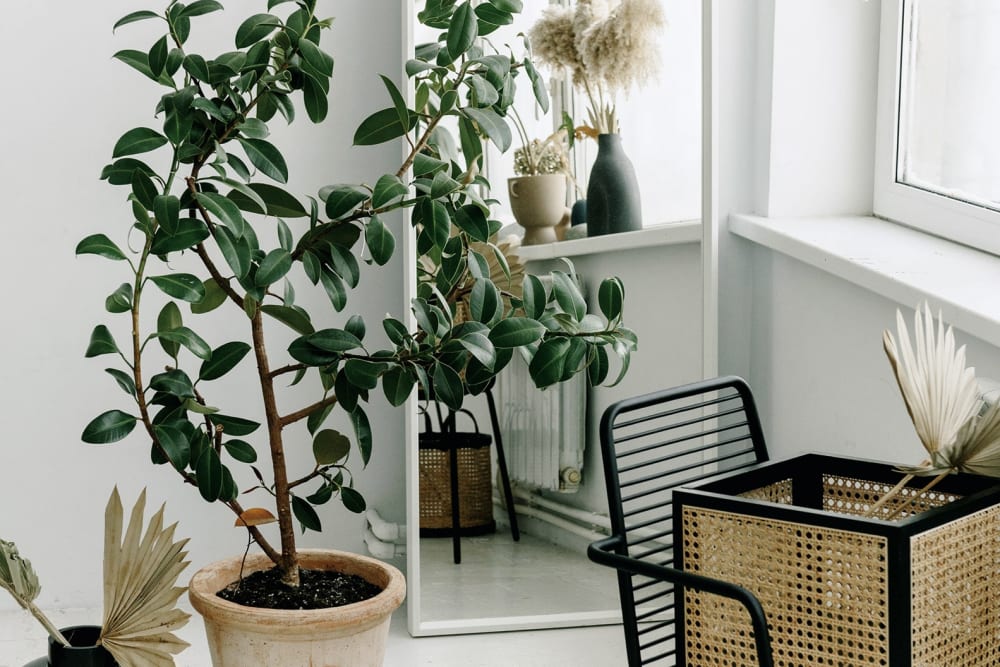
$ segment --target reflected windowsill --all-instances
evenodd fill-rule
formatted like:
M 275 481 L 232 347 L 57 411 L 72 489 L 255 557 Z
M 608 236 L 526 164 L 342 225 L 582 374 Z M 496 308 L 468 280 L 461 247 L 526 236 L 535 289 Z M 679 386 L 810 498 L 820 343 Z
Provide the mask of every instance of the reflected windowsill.
M 700 243 L 702 237 L 701 220 L 689 220 L 653 226 L 636 231 L 570 240 L 531 246 L 520 246 L 517 252 L 522 261 L 529 261 L 602 254 L 658 246 Z

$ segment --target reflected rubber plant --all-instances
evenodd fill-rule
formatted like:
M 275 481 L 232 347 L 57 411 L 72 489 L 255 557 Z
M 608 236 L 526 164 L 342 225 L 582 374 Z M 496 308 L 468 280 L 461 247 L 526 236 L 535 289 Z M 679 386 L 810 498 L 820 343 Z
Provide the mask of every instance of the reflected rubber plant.
M 300 108 L 314 124 L 327 118 L 334 62 L 320 42 L 333 20 L 317 18 L 315 0 L 268 0 L 265 12 L 245 18 L 219 53 L 199 55 L 186 46 L 195 18 L 223 9 L 215 0 L 169 3 L 164 12 L 133 11 L 115 24 L 116 29 L 138 21 L 158 21 L 165 31 L 147 51 L 122 50 L 114 57 L 163 87 L 151 104 L 160 126 L 130 128 L 117 140 L 101 178 L 126 192 L 130 212 L 117 235 L 128 243 L 121 246 L 105 233 L 92 233 L 77 244 L 77 255 L 95 255 L 121 264 L 128 278 L 105 298 L 108 322 L 93 329 L 85 356 L 117 359 L 106 371 L 128 397 L 128 408 L 106 410 L 85 427 L 81 439 L 94 445 L 120 441 L 140 427 L 151 446 L 152 463 L 171 467 L 207 501 L 223 503 L 238 516 L 256 516 L 246 527 L 289 584 L 298 585 L 296 528 L 321 530 L 317 507 L 337 496 L 352 512 L 364 511 L 365 500 L 355 488 L 349 465 L 368 464 L 375 439 L 364 406 L 379 388 L 392 406 L 402 405 L 417 386 L 456 410 L 466 395 L 482 392 L 517 352 L 524 355 L 538 387 L 551 386 L 584 371 L 595 384 L 624 374 L 637 337 L 622 324 L 624 286 L 616 277 L 604 280 L 597 291 L 600 314 L 590 313 L 572 272 L 554 272 L 549 290 L 537 277 L 526 276 L 521 294 L 512 293 L 507 280 L 491 281 L 487 256 L 506 267 L 508 261 L 494 240 L 500 224 L 490 216 L 489 182 L 481 175 L 484 141 L 508 149 L 512 135 L 507 120 L 518 75 L 523 71 L 538 96 L 546 92 L 530 61 L 494 51 L 479 37 L 515 20 L 520 0 L 492 0 L 480 3 L 428 0 L 419 20 L 441 31 L 438 42 L 421 46 L 405 67 L 415 92 L 412 107 L 391 79 L 383 76 L 387 97 L 355 132 L 355 146 L 405 141 L 409 153 L 395 172 L 360 176 L 371 180 L 324 187 L 317 198 L 296 196 L 284 187 L 290 174 L 282 153 L 268 133 L 275 118 L 291 123 Z M 397 242 L 382 219 L 405 212 L 415 229 L 419 256 L 418 294 L 411 304 L 417 330 L 390 316 L 382 322 L 383 335 L 371 335 L 361 316 L 342 314 L 361 277 L 360 262 L 381 266 L 391 260 Z M 261 508 L 244 509 L 232 470 L 244 465 L 273 500 L 281 545 L 272 545 L 258 529 Z M 313 466 L 294 477 L 286 466 L 284 429 L 303 421 L 312 435 Z M 259 392 L 250 405 L 231 405 L 212 383 L 251 363 Z M 344 325 L 316 330 L 316 314 L 295 299 L 296 288 L 324 291 Z M 218 341 L 219 331 L 198 322 L 206 313 L 223 308 L 244 322 L 244 338 Z M 316 399 L 293 410 L 279 410 L 278 393 L 301 382 L 313 387 Z M 349 435 L 323 425 L 335 407 L 346 411 L 354 428 Z M 296 337 L 287 348 L 268 347 L 277 327 L 290 327 Z M 456 319 L 456 305 L 464 299 L 470 316 Z M 277 229 L 273 248 L 260 241 Z M 262 449 L 270 467 L 257 464 Z M 458 141 L 444 126 L 458 127 Z

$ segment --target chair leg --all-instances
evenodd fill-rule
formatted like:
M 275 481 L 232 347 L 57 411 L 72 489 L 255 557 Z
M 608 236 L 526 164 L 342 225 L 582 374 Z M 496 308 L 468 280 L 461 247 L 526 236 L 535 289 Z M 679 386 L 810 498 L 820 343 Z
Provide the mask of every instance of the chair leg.
M 519 541 L 520 535 L 509 477 L 495 402 L 492 391 L 492 386 L 485 391 L 487 399 L 491 422 L 491 426 L 496 444 L 498 464 L 504 493 L 512 537 L 513 541 Z
M 454 441 L 449 450 L 452 523 L 453 559 L 455 564 L 461 564 L 460 521 L 460 508 L 459 487 L 458 464 L 458 449 Z M 454 431 L 454 422 L 453 420 L 451 430 Z

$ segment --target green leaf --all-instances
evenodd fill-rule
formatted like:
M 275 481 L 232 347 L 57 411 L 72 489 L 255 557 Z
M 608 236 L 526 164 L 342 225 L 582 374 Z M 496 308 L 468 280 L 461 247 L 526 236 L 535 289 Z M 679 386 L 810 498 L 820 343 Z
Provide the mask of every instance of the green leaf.
M 95 234 L 86 237 L 78 243 L 75 251 L 77 255 L 89 254 L 93 254 L 117 261 L 126 260 L 126 256 L 110 238 L 103 234 Z
M 112 376 L 120 387 L 128 394 L 134 397 L 136 394 L 136 390 L 134 380 L 132 376 L 120 370 L 112 368 L 106 368 L 105 372 Z
M 338 312 L 342 311 L 346 304 L 347 295 L 347 291 L 344 285 L 344 281 L 335 273 L 324 268 L 320 274 L 320 280 L 326 293 L 334 308 Z
M 165 145 L 168 141 L 166 137 L 152 129 L 143 127 L 139 127 L 128 131 L 119 138 L 114 147 L 112 156 L 115 158 L 148 152 Z
M 184 470 L 190 462 L 191 450 L 190 441 L 181 430 L 172 426 L 157 424 L 153 428 L 156 439 L 170 463 L 178 470 Z
M 490 235 L 490 228 L 485 214 L 480 207 L 472 204 L 468 204 L 461 207 L 456 211 L 455 222 L 457 226 L 468 234 L 473 240 L 483 242 L 488 242 Z
M 187 327 L 182 326 L 169 331 L 158 332 L 155 334 L 158 338 L 179 343 L 189 350 L 197 357 L 204 360 L 209 359 L 211 355 L 211 349 L 205 341 L 193 331 Z
M 217 284 L 213 278 L 209 278 L 202 283 L 206 295 L 199 302 L 190 304 L 191 313 L 196 314 L 203 314 L 209 312 L 222 305 L 228 297 L 221 287 Z
M 494 346 L 488 337 L 481 333 L 469 333 L 458 339 L 460 344 L 467 350 L 487 369 L 492 368 L 496 359 L 496 351 Z
M 206 14 L 216 11 L 222 10 L 223 6 L 215 0 L 197 0 L 186 6 L 180 13 L 180 16 L 189 18 Z
M 392 343 L 396 345 L 402 345 L 404 341 L 408 338 L 408 331 L 403 323 L 395 319 L 386 317 L 382 322 L 384 331 Z
M 211 356 L 202 363 L 199 372 L 199 379 L 207 381 L 218 379 L 230 371 L 249 353 L 251 346 L 244 342 L 234 341 L 223 344 L 211 352 Z
M 510 12 L 504 11 L 491 4 L 482 4 L 475 7 L 475 12 L 478 19 L 482 22 L 494 27 L 506 25 L 513 23 L 513 17 Z M 479 33 L 483 33 L 482 26 Z
M 522 0 L 489 0 L 490 3 L 502 11 L 515 14 L 522 12 L 523 6 Z
M 444 402 L 446 406 L 454 410 L 460 409 L 463 401 L 464 389 L 462 379 L 456 371 L 442 362 L 438 362 L 434 365 L 433 378 L 433 386 L 435 398 Z
M 198 303 L 204 298 L 205 292 L 202 282 L 198 277 L 191 274 L 175 273 L 158 276 L 152 276 L 148 278 L 167 295 L 192 303 Z
M 131 415 L 118 410 L 111 410 L 100 415 L 90 422 L 84 429 L 81 438 L 86 444 L 108 444 L 122 440 L 134 429 L 137 419 Z
M 429 176 L 441 171 L 448 169 L 449 163 L 429 155 L 423 153 L 419 153 L 414 157 L 413 168 L 413 174 L 416 176 Z
M 254 212 L 265 213 L 270 216 L 288 218 L 308 217 L 308 213 L 296 197 L 285 190 L 274 185 L 263 183 L 251 183 L 246 186 L 258 195 L 266 203 L 266 210 L 242 208 Z M 241 200 L 238 192 L 231 192 L 228 196 L 239 204 Z
M 480 279 L 475 281 L 470 297 L 470 312 L 475 321 L 489 325 L 503 315 L 503 301 L 499 290 L 491 280 L 485 279 Z
M 472 93 L 473 104 L 478 108 L 489 107 L 497 103 L 500 97 L 495 87 L 484 77 L 480 75 L 471 75 L 465 80 Z
M 276 282 L 285 276 L 291 268 L 292 264 L 292 258 L 289 252 L 282 248 L 278 248 L 269 252 L 261 261 L 255 276 L 255 285 L 262 287 L 266 287 Z
M 297 496 L 292 495 L 292 509 L 296 518 L 301 524 L 303 533 L 307 530 L 313 530 L 318 532 L 322 530 L 321 520 L 313 507 L 305 500 Z
M 223 464 L 213 447 L 206 447 L 202 452 L 195 465 L 198 489 L 203 498 L 210 503 L 219 499 L 223 490 Z
M 178 369 L 173 369 L 154 375 L 150 380 L 150 387 L 158 392 L 163 392 L 181 398 L 191 398 L 195 397 L 193 384 L 187 374 Z
M 620 279 L 614 277 L 605 279 L 600 285 L 598 293 L 598 300 L 599 306 L 602 312 L 609 321 L 613 321 L 619 318 L 622 314 L 624 299 L 624 287 Z
M 362 347 L 361 341 L 354 335 L 344 330 L 331 328 L 318 331 L 313 334 L 303 337 L 309 344 L 321 350 L 337 353 L 342 353 Z
M 241 23 L 236 32 L 235 41 L 236 47 L 242 49 L 248 47 L 268 36 L 283 24 L 277 17 L 267 14 L 261 13 L 252 15 Z
M 547 297 L 545 289 L 541 281 L 537 276 L 526 274 L 523 279 L 522 290 L 523 309 L 527 317 L 534 319 L 540 319 L 544 313 L 547 301 Z
M 553 385 L 562 379 L 566 355 L 570 348 L 570 339 L 560 337 L 545 341 L 536 352 L 529 365 L 529 372 L 537 387 L 542 388 Z
M 419 216 L 428 234 L 437 248 L 444 248 L 451 236 L 451 219 L 444 203 L 425 197 L 418 202 L 414 212 Z
M 223 442 L 223 446 L 231 457 L 239 462 L 251 464 L 257 461 L 257 455 L 252 445 L 242 440 L 236 439 L 230 439 Z
M 166 34 L 155 41 L 148 54 L 148 62 L 150 70 L 155 77 L 159 77 L 164 71 L 166 64 L 168 49 Z
M 104 325 L 97 325 L 92 332 L 88 346 L 85 353 L 85 357 L 89 358 L 106 354 L 120 354 L 119 349 L 109 329 Z
M 203 415 L 211 415 L 219 412 L 218 408 L 210 406 L 204 405 L 194 398 L 191 398 L 184 401 L 183 406 L 185 410 Z
M 154 235 L 150 250 L 154 255 L 163 256 L 172 252 L 185 250 L 195 247 L 210 236 L 208 228 L 200 219 L 188 217 L 179 219 L 173 232 L 168 233 L 165 229 L 158 229 Z
M 323 121 L 327 116 L 329 111 L 328 90 L 321 82 L 316 79 L 309 73 L 305 73 L 302 85 L 303 100 L 307 115 L 312 122 L 317 124 Z M 301 43 L 307 43 L 305 39 Z
M 281 153 L 273 144 L 261 139 L 238 138 L 252 164 L 263 173 L 279 183 L 286 183 L 288 178 L 288 170 L 287 165 Z
M 603 383 L 608 375 L 610 366 L 607 351 L 603 346 L 592 346 L 592 355 L 588 367 L 588 375 L 591 386 L 597 386 Z
M 358 359 L 349 359 L 344 363 L 343 372 L 353 385 L 364 390 L 369 390 L 374 389 L 377 385 L 380 374 L 386 370 L 386 364 L 378 362 L 374 362 Z
M 372 206 L 375 208 L 381 208 L 391 203 L 395 200 L 406 195 L 408 191 L 407 187 L 398 177 L 393 174 L 385 174 L 379 178 L 374 188 L 372 196 Z
M 372 215 L 371 218 L 365 228 L 365 236 L 366 244 L 371 254 L 373 260 L 377 265 L 382 266 L 386 264 L 391 258 L 393 254 L 395 246 L 395 241 L 392 234 L 377 215 Z
M 170 234 L 176 233 L 178 229 L 180 205 L 179 200 L 176 196 L 170 195 L 157 195 L 154 199 L 153 208 L 158 224 Z
M 556 301 L 562 310 L 573 318 L 575 322 L 580 322 L 586 314 L 587 309 L 585 301 L 574 280 L 564 272 L 554 270 L 551 274 L 553 281 L 553 290 Z
M 140 10 L 128 14 L 118 20 L 113 26 L 113 32 L 118 28 L 127 24 L 143 20 L 154 18 L 161 18 L 159 15 L 152 11 L 146 10 Z
M 181 64 L 185 70 L 195 79 L 199 81 L 208 81 L 211 77 L 209 66 L 203 57 L 198 54 L 187 54 Z M 200 105 L 198 108 L 211 112 Z M 226 120 L 220 117 L 219 120 Z
M 398 118 L 399 123 L 401 127 L 408 125 L 409 117 L 410 112 L 402 95 L 394 82 L 384 75 L 380 76 L 389 94 Z
M 291 328 L 293 330 L 301 335 L 306 335 L 314 333 L 314 328 L 309 319 L 308 315 L 302 311 L 295 308 L 273 304 L 261 305 L 261 311 L 266 314 Z
M 491 109 L 477 109 L 472 107 L 462 108 L 461 113 L 476 123 L 482 133 L 486 136 L 504 153 L 508 150 L 512 142 L 512 136 L 510 128 L 506 121 L 501 116 Z
M 238 279 L 243 279 L 249 271 L 251 266 L 251 256 L 252 252 L 249 244 L 245 238 L 237 238 L 229 229 L 222 227 L 215 227 L 213 231 L 216 243 L 225 260 Z
M 370 459 L 373 446 L 372 432 L 369 420 L 365 412 L 360 408 L 355 408 L 350 414 L 363 464 L 367 465 Z
M 405 403 L 411 393 L 416 380 L 414 376 L 407 372 L 399 366 L 392 368 L 383 375 L 382 380 L 383 391 L 387 399 L 391 405 L 397 407 Z
M 531 82 L 534 96 L 544 114 L 549 112 L 550 100 L 545 84 L 544 78 L 540 76 L 530 58 L 524 58 L 523 65 L 525 70 Z
M 313 438 L 313 453 L 317 465 L 321 466 L 334 464 L 346 458 L 350 451 L 350 440 L 338 431 L 331 429 L 325 429 L 318 432 Z
M 138 170 L 149 176 L 155 175 L 154 171 L 142 161 L 132 158 L 122 158 L 104 167 L 100 177 L 102 180 L 106 180 L 113 185 L 128 185 L 132 183 L 133 173 Z
M 539 322 L 528 318 L 514 317 L 502 320 L 492 329 L 489 335 L 490 340 L 496 348 L 513 348 L 526 346 L 539 341 L 547 329 Z
M 215 424 L 223 427 L 223 434 L 240 437 L 251 434 L 259 428 L 260 423 L 242 418 L 218 414 L 211 415 L 211 421 Z
M 344 486 L 340 488 L 341 499 L 346 509 L 357 514 L 363 513 L 366 509 L 366 503 L 362 495 L 353 488 Z
M 319 46 L 306 39 L 300 39 L 298 46 L 303 59 L 307 63 L 319 73 L 328 77 L 332 76 L 334 68 L 334 58 L 319 48 Z
M 456 9 L 449 24 L 447 35 L 447 47 L 452 59 L 456 59 L 470 49 L 478 35 L 478 31 L 476 17 L 470 1 L 467 0 Z
M 328 186 L 321 191 L 321 197 L 325 195 L 325 213 L 331 220 L 335 220 L 348 214 L 369 198 L 369 193 L 366 189 L 359 186 L 347 184 Z
M 158 195 L 157 189 L 151 178 L 144 172 L 138 170 L 133 173 L 131 182 L 134 199 L 137 202 L 146 210 L 152 210 L 154 206 L 156 196 Z M 137 220 L 143 220 L 147 217 L 143 211 L 142 213 L 135 213 Z
M 183 326 L 182 314 L 174 301 L 168 301 L 159 312 L 157 320 L 157 332 L 159 333 L 171 331 L 179 327 Z M 159 338 L 160 345 L 167 355 L 172 358 L 176 358 L 179 352 L 179 343 L 162 338 Z
M 376 112 L 365 119 L 355 132 L 353 143 L 357 146 L 376 145 L 402 136 L 411 130 L 415 126 L 417 119 L 416 114 L 410 114 L 406 124 L 401 124 L 395 108 L 390 107 Z
M 122 283 L 113 293 L 106 298 L 105 303 L 105 309 L 111 313 L 122 313 L 131 311 L 133 292 L 131 283 Z
M 196 201 L 228 228 L 238 239 L 246 234 L 246 223 L 236 203 L 230 199 L 217 193 L 200 192 L 195 194 Z

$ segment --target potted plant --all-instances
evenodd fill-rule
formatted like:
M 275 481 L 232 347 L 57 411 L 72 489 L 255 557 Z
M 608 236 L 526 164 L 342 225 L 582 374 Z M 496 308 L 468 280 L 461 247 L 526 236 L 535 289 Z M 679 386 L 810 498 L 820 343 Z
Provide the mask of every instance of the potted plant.
M 416 94 L 411 105 L 389 78 L 383 77 L 389 102 L 362 122 L 353 139 L 360 146 L 405 140 L 410 148 L 395 173 L 359 175 L 359 184 L 331 184 L 306 204 L 283 187 L 289 173 L 283 154 L 269 138 L 268 124 L 279 115 L 291 122 L 298 104 L 314 124 L 326 118 L 333 60 L 319 45 L 332 20 L 316 17 L 314 0 L 267 0 L 267 12 L 250 15 L 235 31 L 235 49 L 206 57 L 188 50 L 191 25 L 199 16 L 222 9 L 216 0 L 197 0 L 187 5 L 171 0 L 163 12 L 137 10 L 117 21 L 115 28 L 139 21 L 159 21 L 165 32 L 147 51 L 121 51 L 115 57 L 164 87 L 153 105 L 163 126 L 130 128 L 118 140 L 102 177 L 129 194 L 128 252 L 104 233 L 88 235 L 76 251 L 120 262 L 129 277 L 104 300 L 107 312 L 123 321 L 123 345 L 104 323 L 93 329 L 86 356 L 113 355 L 121 367 L 106 370 L 130 398 L 130 410 L 107 409 L 83 428 L 83 441 L 102 444 L 123 440 L 139 425 L 150 445 L 153 464 L 170 467 L 206 500 L 227 506 L 263 552 L 243 564 L 239 558 L 206 567 L 191 580 L 192 603 L 204 615 L 215 665 L 380 664 L 389 616 L 404 598 L 402 574 L 373 559 L 337 552 L 306 552 L 296 548 L 296 528 L 320 530 L 318 507 L 336 497 L 352 512 L 366 508 L 348 466 L 354 449 L 364 465 L 373 452 L 373 429 L 363 406 L 380 386 L 390 405 L 402 406 L 417 385 L 453 409 L 489 384 L 517 351 L 529 357 L 532 377 L 543 388 L 585 371 L 596 384 L 605 381 L 616 356 L 624 374 L 636 336 L 622 325 L 623 287 L 617 277 L 604 280 L 597 295 L 603 317 L 590 312 L 571 275 L 556 271 L 549 291 L 538 278 L 527 276 L 519 299 L 490 277 L 487 256 L 506 267 L 506 258 L 493 239 L 501 224 L 491 219 L 487 180 L 481 174 L 483 140 L 508 149 L 511 136 L 506 117 L 516 71 L 533 67 L 481 48 L 476 37 L 514 20 L 520 1 L 496 0 L 480 3 L 428 0 L 420 20 L 442 31 L 438 42 L 420 46 L 406 68 Z M 314 314 L 295 298 L 296 288 L 322 290 L 338 313 L 360 280 L 359 259 L 380 267 L 392 258 L 396 241 L 383 219 L 405 211 L 416 231 L 418 296 L 411 304 L 417 330 L 390 316 L 374 336 L 359 315 L 343 316 L 342 326 L 316 329 Z M 332 609 L 333 601 L 321 598 L 311 610 L 278 610 L 216 597 L 219 588 L 254 595 L 259 585 L 287 596 L 308 591 L 305 572 L 357 574 L 383 591 L 367 600 Z M 250 406 L 229 405 L 210 383 L 246 367 L 260 395 Z M 243 339 L 219 341 L 220 332 L 190 326 L 180 304 L 197 320 L 219 307 L 246 323 Z M 244 465 L 273 500 L 273 508 L 244 508 L 233 469 Z M 316 398 L 293 410 L 278 407 L 279 385 L 312 383 Z M 311 447 L 314 462 L 296 475 L 285 460 L 288 445 Z M 335 406 L 349 414 L 354 439 L 323 424 Z M 298 444 L 285 439 L 285 428 L 305 422 L 313 442 Z M 289 327 L 297 336 L 289 346 L 268 345 L 276 327 Z M 276 520 L 281 543 L 272 544 L 257 526 Z M 361 649 L 361 639 L 339 640 L 357 629 L 376 645 Z M 456 321 L 456 305 L 465 302 L 470 317 Z M 445 131 L 445 119 L 457 126 L 460 143 Z M 260 452 L 268 459 L 267 475 L 255 465 Z M 145 154 L 167 165 L 157 171 Z M 264 243 L 275 228 L 276 244 Z
M 174 541 L 175 524 L 163 527 L 163 506 L 151 518 L 144 531 L 145 489 L 131 509 L 129 521 L 123 532 L 124 513 L 117 487 L 107 503 L 105 514 L 104 587 L 104 612 L 102 625 L 82 625 L 57 628 L 34 603 L 41 590 L 38 578 L 30 562 L 20 555 L 14 543 L 0 540 L 0 587 L 8 592 L 20 606 L 37 619 L 50 635 L 48 657 L 33 661 L 25 667 L 105 667 L 143 665 L 166 667 L 174 664 L 172 656 L 188 646 L 171 632 L 186 625 L 190 615 L 176 608 L 176 602 L 186 589 L 174 584 L 187 565 L 185 547 L 187 540 Z
M 518 113 L 512 108 L 512 118 L 523 143 L 514 153 L 514 168 L 516 176 L 508 179 L 508 191 L 511 208 L 517 222 L 524 228 L 523 245 L 550 243 L 563 239 L 569 226 L 571 211 L 566 205 L 569 176 L 569 163 L 567 153 L 567 131 L 561 128 L 543 140 L 529 138 Z

